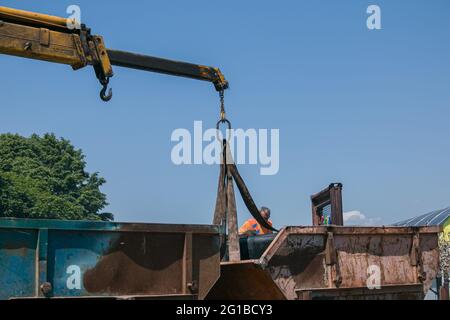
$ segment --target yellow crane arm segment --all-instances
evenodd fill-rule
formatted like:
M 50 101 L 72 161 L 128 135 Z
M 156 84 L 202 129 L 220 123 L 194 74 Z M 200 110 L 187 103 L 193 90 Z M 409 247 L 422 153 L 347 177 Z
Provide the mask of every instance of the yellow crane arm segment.
M 0 6 L 0 53 L 4 54 L 45 61 L 70 65 L 75 70 L 91 65 L 93 66 L 97 77 L 102 85 L 101 98 L 107 102 L 112 96 L 105 93 L 109 80 L 113 75 L 112 65 L 149 71 L 185 77 L 212 82 L 218 92 L 222 92 L 228 88 L 228 83 L 219 69 L 206 66 L 120 51 L 107 49 L 101 36 L 91 34 L 91 30 L 82 24 L 78 29 L 68 27 L 76 25 L 76 21 L 69 19 L 48 15 L 9 8 Z

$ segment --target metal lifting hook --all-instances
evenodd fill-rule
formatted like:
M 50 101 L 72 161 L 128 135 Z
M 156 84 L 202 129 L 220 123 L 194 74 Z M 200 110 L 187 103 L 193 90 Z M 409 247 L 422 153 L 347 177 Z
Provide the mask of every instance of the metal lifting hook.
M 106 78 L 106 80 L 100 81 L 103 86 L 102 90 L 100 92 L 100 97 L 103 101 L 107 102 L 111 100 L 112 96 L 112 90 L 110 87 L 107 95 L 106 94 L 106 90 L 107 92 L 109 82 L 109 78 Z

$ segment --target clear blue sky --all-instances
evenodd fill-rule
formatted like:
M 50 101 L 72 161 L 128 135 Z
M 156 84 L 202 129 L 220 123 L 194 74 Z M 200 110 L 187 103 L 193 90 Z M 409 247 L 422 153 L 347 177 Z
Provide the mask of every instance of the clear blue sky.
M 275 226 L 311 224 L 309 195 L 338 180 L 344 184 L 344 211 L 358 210 L 369 218 L 386 224 L 450 205 L 450 4 L 449 0 L 415 1 L 319 1 L 315 0 L 291 1 L 122 1 L 53 0 L 49 1 L 1 1 L 1 5 L 65 16 L 67 5 L 81 5 L 83 22 L 105 37 L 108 47 L 220 67 L 232 85 L 226 96 L 228 114 L 236 128 L 280 128 L 280 172 L 274 176 L 260 176 L 258 166 L 241 166 L 241 171 L 257 203 L 271 207 Z M 112 83 L 115 95 L 108 105 L 98 99 L 99 86 L 91 68 L 72 73 L 70 67 L 0 55 L 0 132 L 12 132 L 24 135 L 49 132 L 68 139 L 86 153 L 89 171 L 99 171 L 108 181 L 102 190 L 108 195 L 109 209 L 121 221 L 184 223 L 211 223 L 214 206 L 218 169 L 214 166 L 174 166 L 170 160 L 171 132 L 177 128 L 192 128 L 194 120 L 203 120 L 205 125 L 213 127 L 218 116 L 218 96 L 209 83 L 192 80 L 117 68 Z M 366 27 L 366 7 L 371 4 L 380 5 L 382 12 L 382 31 L 369 31 Z M 239 199 L 239 217 L 241 222 L 249 216 Z

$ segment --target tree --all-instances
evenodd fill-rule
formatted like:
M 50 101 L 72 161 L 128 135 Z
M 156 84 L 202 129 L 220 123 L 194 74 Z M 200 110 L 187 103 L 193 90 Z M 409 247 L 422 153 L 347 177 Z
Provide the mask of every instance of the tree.
M 113 214 L 99 212 L 107 205 L 106 196 L 98 189 L 107 181 L 96 173 L 90 174 L 85 171 L 86 163 L 82 151 L 75 149 L 68 140 L 56 138 L 54 134 L 46 134 L 41 137 L 35 134 L 28 138 L 15 134 L 0 134 L 0 217 L 35 218 L 78 220 L 113 220 Z

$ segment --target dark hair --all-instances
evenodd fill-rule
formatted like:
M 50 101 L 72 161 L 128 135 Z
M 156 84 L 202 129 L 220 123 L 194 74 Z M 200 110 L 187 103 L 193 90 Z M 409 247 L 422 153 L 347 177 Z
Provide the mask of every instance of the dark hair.
M 269 216 L 271 215 L 271 212 L 269 208 L 267 207 L 262 206 L 260 210 L 260 211 L 264 211 L 268 212 Z

